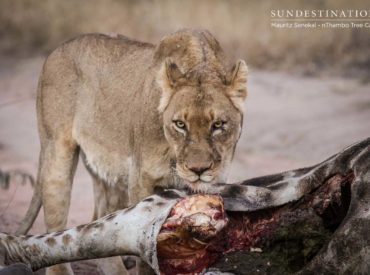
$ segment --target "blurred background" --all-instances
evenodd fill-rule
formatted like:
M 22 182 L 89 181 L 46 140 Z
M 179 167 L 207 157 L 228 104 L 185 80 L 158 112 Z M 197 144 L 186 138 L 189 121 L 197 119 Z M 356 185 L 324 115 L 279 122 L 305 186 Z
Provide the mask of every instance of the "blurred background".
M 232 57 L 245 58 L 252 67 L 274 69 L 300 68 L 309 73 L 328 69 L 340 71 L 345 75 L 359 73 L 353 69 L 368 69 L 370 65 L 369 47 L 370 43 L 369 29 L 352 29 L 280 30 L 270 28 L 270 10 L 275 9 L 369 9 L 369 2 L 365 0 L 348 1 L 344 0 L 281 0 L 277 1 L 261 0 L 200 0 L 177 1 L 169 0 L 63 0 L 0 0 L 0 50 L 1 54 L 23 55 L 48 53 L 62 42 L 81 33 L 98 32 L 120 33 L 137 39 L 155 43 L 163 36 L 184 27 L 200 27 L 209 29 L 219 40 L 225 49 Z
M 206 28 L 219 40 L 227 55 L 234 59 L 244 58 L 250 67 L 249 88 L 243 134 L 238 145 L 229 181 L 235 181 L 310 165 L 321 161 L 350 144 L 370 136 L 370 28 L 354 29 L 275 29 L 270 26 L 270 9 L 370 9 L 370 1 L 322 0 L 243 1 L 239 0 L 138 0 L 134 1 L 116 0 L 0 0 L 0 171 L 20 170 L 36 176 L 39 146 L 35 108 L 36 87 L 40 71 L 46 56 L 62 42 L 80 34 L 93 32 L 118 33 L 140 40 L 156 43 L 165 35 L 185 27 Z M 28 182 L 23 186 L 20 179 L 15 176 L 7 189 L 0 188 L 0 231 L 14 231 L 29 205 L 33 190 Z M 82 165 L 79 165 L 73 189 L 69 226 L 91 221 L 93 206 L 92 184 Z M 32 229 L 32 233 L 44 231 L 42 212 Z M 91 274 L 93 267 L 77 265 L 80 274 Z

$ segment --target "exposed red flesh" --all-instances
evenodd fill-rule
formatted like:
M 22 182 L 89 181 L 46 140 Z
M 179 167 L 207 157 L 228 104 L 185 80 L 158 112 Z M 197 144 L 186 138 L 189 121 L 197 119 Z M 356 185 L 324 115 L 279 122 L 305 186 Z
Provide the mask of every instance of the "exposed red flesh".
M 207 250 L 210 239 L 216 236 L 224 227 L 227 223 L 227 218 L 223 206 L 223 201 L 219 196 L 211 195 L 193 195 L 182 200 L 174 206 L 168 218 L 164 224 L 157 239 L 158 243 L 157 248 L 160 265 L 160 269 L 163 274 L 195 274 L 202 271 L 205 266 L 209 266 L 219 257 L 217 253 L 213 253 Z
M 217 203 L 210 207 L 206 200 L 211 200 L 222 204 L 222 200 L 216 196 L 202 195 L 197 195 L 184 199 L 174 207 L 167 221 L 163 226 L 158 238 L 158 256 L 160 267 L 162 274 L 198 274 L 203 270 L 213 264 L 221 257 L 227 253 L 243 250 L 249 250 L 253 248 L 262 248 L 265 241 L 272 237 L 277 228 L 281 225 L 282 221 L 286 222 L 290 216 L 299 215 L 299 211 L 306 209 L 311 208 L 320 216 L 324 218 L 328 209 L 333 206 L 343 204 L 343 188 L 352 182 L 353 177 L 350 173 L 347 177 L 339 175 L 334 176 L 318 189 L 302 198 L 298 204 L 290 204 L 280 207 L 252 212 L 229 212 L 227 218 L 222 206 Z M 184 224 L 184 217 L 199 212 L 201 212 L 211 216 L 209 217 L 214 221 L 220 220 L 228 224 L 223 229 L 216 232 L 210 232 L 210 237 L 202 236 L 199 241 L 195 236 L 199 232 L 191 232 Z M 340 220 L 345 216 L 342 214 Z M 186 204 L 194 206 L 193 208 Z

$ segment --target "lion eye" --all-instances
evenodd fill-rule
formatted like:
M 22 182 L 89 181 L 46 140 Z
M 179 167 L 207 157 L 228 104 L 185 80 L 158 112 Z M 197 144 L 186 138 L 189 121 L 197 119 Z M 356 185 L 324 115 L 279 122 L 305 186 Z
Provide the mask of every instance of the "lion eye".
M 185 128 L 185 123 L 183 121 L 177 120 L 173 122 L 175 123 L 175 124 L 178 128 L 183 129 Z
M 217 122 L 213 123 L 213 129 L 218 129 L 223 128 L 221 127 L 225 124 L 224 123 L 223 121 L 215 121 Z

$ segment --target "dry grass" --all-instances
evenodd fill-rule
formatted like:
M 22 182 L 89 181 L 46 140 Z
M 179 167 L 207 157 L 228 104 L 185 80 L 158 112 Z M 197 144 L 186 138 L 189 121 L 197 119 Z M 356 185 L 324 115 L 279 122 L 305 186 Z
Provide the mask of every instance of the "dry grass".
M 101 0 L 0 0 L 0 53 L 5 54 L 29 54 L 39 52 L 45 53 L 50 51 L 63 41 L 81 33 L 94 32 L 115 32 L 139 39 L 156 43 L 163 35 L 185 27 L 200 27 L 209 29 L 220 41 L 227 52 L 235 58 L 245 58 L 248 63 L 256 67 L 277 69 L 303 68 L 308 72 L 323 68 L 345 71 L 355 68 L 370 70 L 370 29 L 353 30 L 336 29 L 316 30 L 279 30 L 270 27 L 270 9 L 297 8 L 317 9 L 330 8 L 368 8 L 367 0 L 350 1 L 342 0 L 300 1 L 288 0 L 278 1 L 206 0 L 153 0 L 149 1 Z

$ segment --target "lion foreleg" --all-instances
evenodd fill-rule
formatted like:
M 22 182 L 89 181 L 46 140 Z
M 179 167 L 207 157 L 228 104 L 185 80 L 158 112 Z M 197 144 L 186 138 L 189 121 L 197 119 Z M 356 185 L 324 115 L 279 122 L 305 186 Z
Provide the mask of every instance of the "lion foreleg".
M 93 180 L 94 192 L 94 198 L 95 204 L 94 215 L 93 219 L 98 219 L 115 211 L 122 209 L 127 208 L 128 204 L 127 188 L 123 188 L 123 190 L 120 190 L 120 187 L 124 187 L 124 183 L 119 182 L 111 186 L 102 180 L 90 171 Z M 97 260 L 98 265 L 105 275 L 123 275 L 128 274 L 128 272 L 124 265 L 121 256 L 116 257 L 104 258 Z

